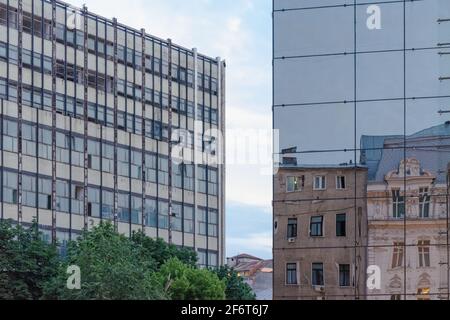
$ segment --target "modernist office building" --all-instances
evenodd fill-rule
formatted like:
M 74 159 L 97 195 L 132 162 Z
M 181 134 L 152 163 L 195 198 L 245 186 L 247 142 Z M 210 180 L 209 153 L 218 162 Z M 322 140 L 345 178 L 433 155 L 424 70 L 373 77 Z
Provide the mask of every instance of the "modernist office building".
M 36 220 L 49 240 L 64 242 L 77 237 L 81 231 L 92 227 L 103 221 L 111 221 L 121 233 L 128 235 L 137 230 L 144 230 L 147 235 L 164 239 L 172 244 L 196 249 L 202 266 L 216 266 L 224 262 L 224 170 L 221 147 L 214 135 L 207 133 L 212 129 L 224 130 L 224 100 L 225 64 L 220 58 L 214 59 L 149 35 L 143 30 L 136 30 L 88 12 L 87 8 L 76 9 L 63 2 L 40 0 L 0 0 L 0 36 L 1 158 L 1 218 L 29 224 Z M 175 148 L 182 147 L 184 163 L 173 157 Z
M 449 223 L 448 168 L 450 153 L 445 141 L 449 134 L 445 123 L 449 120 L 450 100 L 450 2 L 445 0 L 392 0 L 382 1 L 360 0 L 273 0 L 274 40 L 274 129 L 280 130 L 279 162 L 300 167 L 355 166 L 354 175 L 359 174 L 356 168 L 367 167 L 367 185 L 352 185 L 355 202 L 364 189 L 367 201 L 368 227 L 367 265 L 375 264 L 382 270 L 380 288 L 355 293 L 351 299 L 449 299 Z M 310 286 L 314 268 L 300 264 L 298 289 L 294 290 L 288 285 L 288 268 L 308 254 L 307 249 L 286 261 L 283 257 L 290 251 L 298 252 L 302 244 L 289 244 L 286 236 L 275 237 L 275 279 L 287 279 L 274 288 L 276 297 L 283 298 L 295 291 L 300 299 L 306 291 L 301 286 Z M 316 201 L 330 201 L 329 208 L 340 203 L 329 193 L 340 186 L 339 181 L 319 175 L 317 182 L 325 190 L 314 195 Z M 346 289 L 332 297 L 327 295 L 327 284 L 332 283 L 339 274 L 324 267 L 324 297 L 330 299 L 349 298 Z M 329 245 L 326 233 L 324 239 L 316 238 L 314 244 L 325 255 Z M 302 193 L 301 188 L 288 198 L 301 206 Z M 353 220 L 347 223 L 347 228 L 357 228 L 357 221 Z M 275 217 L 288 214 L 281 209 L 275 209 Z M 301 181 L 293 174 L 286 182 Z M 312 265 L 327 263 L 325 258 Z M 360 247 L 360 243 L 354 240 L 353 247 Z M 326 216 L 327 212 L 314 212 Z M 320 260 L 316 252 L 313 258 Z

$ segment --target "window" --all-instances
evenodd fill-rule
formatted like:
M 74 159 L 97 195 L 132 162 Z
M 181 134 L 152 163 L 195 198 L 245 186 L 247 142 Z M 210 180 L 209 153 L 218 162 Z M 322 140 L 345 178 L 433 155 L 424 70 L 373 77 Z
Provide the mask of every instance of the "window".
M 145 157 L 145 180 L 148 182 L 156 183 L 157 181 L 157 156 L 153 154 L 146 154 Z
M 287 234 L 288 239 L 297 238 L 298 232 L 298 219 L 296 218 L 290 218 L 292 219 L 288 219 Z
M 217 252 L 213 252 L 209 251 L 208 254 L 208 266 L 214 268 L 218 266 L 218 256 Z
M 82 215 L 84 214 L 84 187 L 81 185 L 72 184 L 71 187 L 71 211 L 73 214 Z M 93 188 L 89 188 L 91 189 L 88 189 L 88 196 L 92 194 L 95 194 Z
M 156 228 L 158 225 L 158 218 L 157 205 L 157 201 L 153 199 L 145 199 L 145 209 L 146 225 L 150 227 Z
M 84 167 L 84 140 L 83 138 L 77 137 L 72 136 L 71 140 L 72 148 L 72 165 L 80 167 Z
M 417 300 L 420 301 L 429 301 L 430 299 L 430 295 L 431 289 L 429 288 L 419 288 L 417 292 Z
M 131 199 L 131 223 L 136 224 L 142 224 L 142 209 L 143 211 L 142 204 L 142 197 L 134 196 L 132 196 Z
M 158 206 L 158 227 L 162 229 L 168 229 L 169 227 L 169 206 L 167 202 L 163 201 L 159 201 Z
M 16 204 L 18 203 L 18 177 L 17 173 L 5 171 L 3 174 L 3 200 L 5 203 Z
M 36 202 L 37 196 L 36 192 L 37 188 L 36 182 L 36 178 L 32 176 L 26 175 L 24 174 L 22 177 L 23 192 L 22 193 L 22 203 L 24 206 L 36 208 Z
M 17 9 L 15 8 L 9 7 L 8 10 L 9 26 L 13 28 L 17 29 L 17 15 L 18 17 Z
M 7 44 L 3 42 L 0 42 L 0 59 L 4 61 L 7 61 L 8 57 L 7 52 Z
M 207 190 L 207 168 L 205 167 L 199 166 L 198 169 L 198 192 L 203 193 L 205 194 Z
M 342 264 L 344 265 L 339 265 L 339 283 L 340 287 L 349 287 L 351 286 L 350 273 L 350 265 L 348 264 Z
M 3 4 L 0 4 L 0 24 L 6 26 L 7 24 L 7 6 Z
M 297 268 L 297 264 L 295 263 L 288 263 L 286 266 L 286 284 L 289 285 L 298 285 Z
M 205 251 L 201 250 L 200 250 L 197 252 L 198 256 L 198 263 L 201 268 L 205 268 L 207 265 L 207 253 Z
M 172 216 L 173 214 L 171 221 L 173 230 L 176 231 L 182 232 L 182 225 L 183 221 L 182 216 L 182 208 L 183 208 L 181 204 L 174 203 L 172 206 Z
M 339 190 L 345 190 L 346 188 L 346 177 L 344 176 L 337 176 L 336 181 L 336 189 Z
M 194 233 L 194 207 L 189 205 L 184 205 L 184 230 L 182 230 L 186 233 L 190 233 L 190 234 Z
M 393 199 L 393 217 L 397 219 L 399 219 L 404 218 L 405 214 L 405 201 L 404 196 L 401 196 L 401 194 L 400 190 L 394 190 L 392 191 Z
M 51 160 L 52 158 L 52 131 L 47 129 L 41 128 L 39 128 L 38 133 L 38 140 L 39 144 L 38 149 L 39 153 L 39 157 L 44 159 Z
M 207 212 L 206 210 L 202 208 L 198 208 L 197 212 L 198 214 L 198 234 L 204 236 L 208 235 L 207 234 Z
M 102 171 L 105 172 L 112 174 L 114 173 L 114 146 L 103 142 L 102 147 Z
M 216 109 L 211 109 L 211 123 L 214 125 L 218 125 L 218 113 Z
M 214 209 L 209 209 L 208 216 L 208 236 L 211 237 L 218 237 L 218 211 Z
M 336 217 L 336 236 L 339 237 L 346 237 L 346 226 L 347 218 L 346 214 L 337 214 Z
M 100 155 L 100 142 L 91 140 L 88 140 L 88 168 L 91 169 L 96 170 L 100 170 L 100 162 L 101 164 Z
M 69 135 L 60 132 L 56 132 L 56 160 L 59 162 L 65 163 L 69 164 L 70 162 L 69 152 L 70 144 L 70 139 Z
M 217 196 L 218 192 L 218 170 L 213 168 L 209 168 L 208 171 L 208 193 L 211 195 Z
M 131 178 L 136 179 L 142 179 L 142 152 L 140 151 L 131 151 Z
M 22 127 L 23 143 L 23 153 L 26 155 L 35 157 L 36 155 L 36 146 L 37 138 L 36 127 L 33 125 L 23 123 Z
M 118 196 L 118 217 L 119 221 L 123 222 L 128 223 L 130 222 L 130 218 L 129 201 L 129 197 L 128 195 L 123 193 L 119 193 Z
M 52 206 L 52 183 L 51 179 L 42 178 L 38 178 L 38 206 L 40 209 L 51 210 Z
M 171 182 L 173 183 L 173 187 L 181 189 L 183 188 L 183 164 L 181 164 L 173 163 L 172 168 L 172 177 L 173 181 Z
M 420 218 L 429 218 L 430 216 L 430 205 L 431 197 L 429 194 L 429 189 L 427 188 L 420 188 L 419 193 L 419 214 Z
M 167 158 L 160 156 L 158 160 L 159 160 L 158 180 L 159 183 L 163 185 L 168 185 L 169 179 L 168 159 L 169 158 Z
M 311 222 L 310 233 L 311 237 L 322 237 L 323 235 L 323 216 L 316 216 L 311 218 Z
M 395 294 L 391 296 L 391 300 L 394 301 L 398 301 L 402 300 L 401 294 Z
M 404 258 L 404 243 L 402 242 L 396 242 L 394 243 L 393 254 L 392 269 L 398 268 L 403 266 Z
M 60 181 L 60 180 L 56 182 L 56 210 L 62 212 L 68 213 L 69 211 L 69 202 L 70 196 L 69 187 L 69 183 L 65 181 Z
M 98 188 L 89 187 L 88 190 L 88 216 L 91 217 L 99 218 L 101 217 L 100 212 L 100 189 Z
M 112 220 L 113 218 L 114 198 L 114 194 L 112 191 L 102 190 L 102 218 Z
M 299 177 L 287 177 L 287 192 L 296 192 L 300 191 L 304 188 L 305 178 L 306 177 L 303 176 Z
M 312 285 L 315 286 L 324 286 L 324 272 L 323 263 L 313 263 L 312 266 Z
M 9 47 L 9 62 L 13 64 L 17 64 L 18 62 L 18 48 L 15 46 L 10 44 Z
M 17 122 L 8 120 L 3 120 L 3 142 L 2 149 L 6 151 L 13 152 L 17 152 L 18 150 L 18 127 Z
M 314 182 L 314 190 L 325 190 L 326 188 L 326 177 L 324 176 L 316 176 Z
M 184 178 L 184 182 L 183 180 L 184 185 L 184 189 L 189 191 L 193 191 L 194 189 L 194 165 L 190 164 L 184 164 L 183 166 Z
M 0 79 L 0 99 L 6 99 L 7 93 L 7 87 L 6 80 L 2 79 Z
M 428 268 L 431 266 L 430 259 L 430 249 L 431 243 L 432 242 L 423 240 L 418 242 L 419 260 L 419 267 L 422 268 Z

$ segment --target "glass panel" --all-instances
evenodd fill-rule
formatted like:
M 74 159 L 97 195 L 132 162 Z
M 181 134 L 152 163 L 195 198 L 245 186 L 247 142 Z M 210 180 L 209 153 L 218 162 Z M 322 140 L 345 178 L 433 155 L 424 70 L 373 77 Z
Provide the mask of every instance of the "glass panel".
M 354 58 L 350 55 L 310 57 L 309 58 L 274 60 L 274 68 L 275 92 L 274 90 L 275 105 L 301 104 L 327 102 L 348 101 L 354 100 Z
M 275 29 L 274 29 L 275 53 L 275 57 L 285 57 L 311 55 L 331 53 L 341 53 L 354 51 L 354 10 L 352 6 L 346 7 L 326 8 L 306 10 L 277 12 L 274 16 Z M 314 32 L 314 36 L 310 35 Z
M 403 52 L 383 52 L 379 53 L 375 53 L 357 54 L 357 100 L 388 99 L 399 98 L 403 98 L 404 94 L 404 66 L 403 68 L 404 59 Z

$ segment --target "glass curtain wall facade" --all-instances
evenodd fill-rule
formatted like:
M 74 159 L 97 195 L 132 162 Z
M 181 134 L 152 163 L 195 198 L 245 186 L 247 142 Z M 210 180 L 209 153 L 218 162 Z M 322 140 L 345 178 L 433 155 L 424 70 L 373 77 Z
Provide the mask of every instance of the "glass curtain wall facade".
M 276 157 L 281 166 L 279 177 L 275 179 L 274 211 L 275 227 L 275 296 L 280 299 L 341 299 L 428 300 L 449 299 L 449 235 L 450 93 L 450 2 L 445 0 L 391 1 L 351 0 L 273 0 L 274 128 L 279 130 L 281 144 Z M 338 261 L 342 255 L 335 252 L 343 242 L 329 243 L 330 233 L 303 243 L 290 243 L 280 231 L 288 215 L 290 205 L 325 216 L 331 224 L 335 223 L 334 215 L 360 209 L 363 219 L 354 214 L 347 222 L 347 228 L 356 234 L 363 221 L 367 220 L 367 236 L 360 239 L 349 239 L 341 249 L 351 251 L 362 247 L 366 253 L 360 255 L 349 253 L 349 261 Z M 318 252 L 324 261 L 311 261 L 305 266 L 299 262 L 300 283 L 287 285 L 285 280 L 286 266 L 312 256 L 319 260 Z M 336 257 L 332 267 L 324 267 L 323 280 L 320 287 L 313 286 L 311 264 L 323 263 L 328 255 Z M 327 183 L 317 182 L 324 188 L 308 193 L 308 177 L 313 180 L 315 176 L 326 176 Z M 363 283 L 363 290 L 346 291 L 342 283 L 349 284 L 343 271 L 348 270 L 350 264 L 351 288 Z M 303 190 L 292 188 L 292 178 L 306 177 Z M 298 169 L 297 173 L 285 174 L 281 169 L 288 164 Z M 355 205 L 342 207 L 343 198 L 347 199 L 352 192 Z M 362 169 L 367 170 L 365 179 L 357 179 Z M 363 268 L 363 278 L 358 279 L 356 269 Z M 342 178 L 336 177 L 346 175 L 348 183 L 343 187 Z M 346 167 L 330 174 L 329 168 Z M 288 189 L 284 188 L 283 179 L 287 179 Z M 337 191 L 342 189 L 349 191 L 339 195 Z M 373 286 L 364 285 L 369 278 Z M 353 173 L 348 173 L 348 167 L 354 167 Z M 366 277 L 366 268 L 372 271 Z
M 78 9 L 59 1 L 33 0 L 0 0 L 0 20 L 1 176 L 1 217 L 29 225 L 35 218 L 48 240 L 74 240 L 82 230 L 93 227 L 101 221 L 111 221 L 121 233 L 129 235 L 134 231 L 143 230 L 151 237 L 159 237 L 176 245 L 192 248 L 206 256 L 201 265 L 216 266 L 224 262 L 224 162 L 212 164 L 194 163 L 193 150 L 197 150 L 201 159 L 210 156 L 213 149 L 207 135 L 210 129 L 224 130 L 225 63 L 219 58 L 211 58 L 150 35 L 143 30 L 136 30 L 89 12 L 86 8 Z M 175 144 L 184 146 L 187 160 L 180 164 L 174 161 L 171 152 Z M 202 211 L 207 211 L 206 221 L 200 220 Z M 201 178 L 209 182 L 204 187 Z M 175 139 L 178 128 L 182 133 Z M 194 130 L 200 138 L 195 141 Z

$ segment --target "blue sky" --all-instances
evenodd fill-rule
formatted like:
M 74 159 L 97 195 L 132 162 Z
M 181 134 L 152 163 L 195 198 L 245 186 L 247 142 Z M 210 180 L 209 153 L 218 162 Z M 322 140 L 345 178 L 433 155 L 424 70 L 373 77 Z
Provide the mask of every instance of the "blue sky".
M 214 57 L 219 56 L 227 61 L 227 129 L 237 129 L 270 130 L 272 123 L 271 116 L 272 92 L 271 75 L 271 0 L 236 0 L 230 1 L 208 0 L 129 0 L 125 2 L 118 0 L 68 0 L 71 4 L 80 7 L 85 3 L 90 11 L 109 18 L 115 17 L 122 23 L 139 29 L 144 28 L 150 33 L 161 38 L 170 38 L 174 42 L 188 48 L 196 47 L 201 53 Z M 271 258 L 272 254 L 271 216 L 272 178 L 260 172 L 268 166 L 244 165 L 233 164 L 227 167 L 227 256 L 245 252 L 265 258 Z

